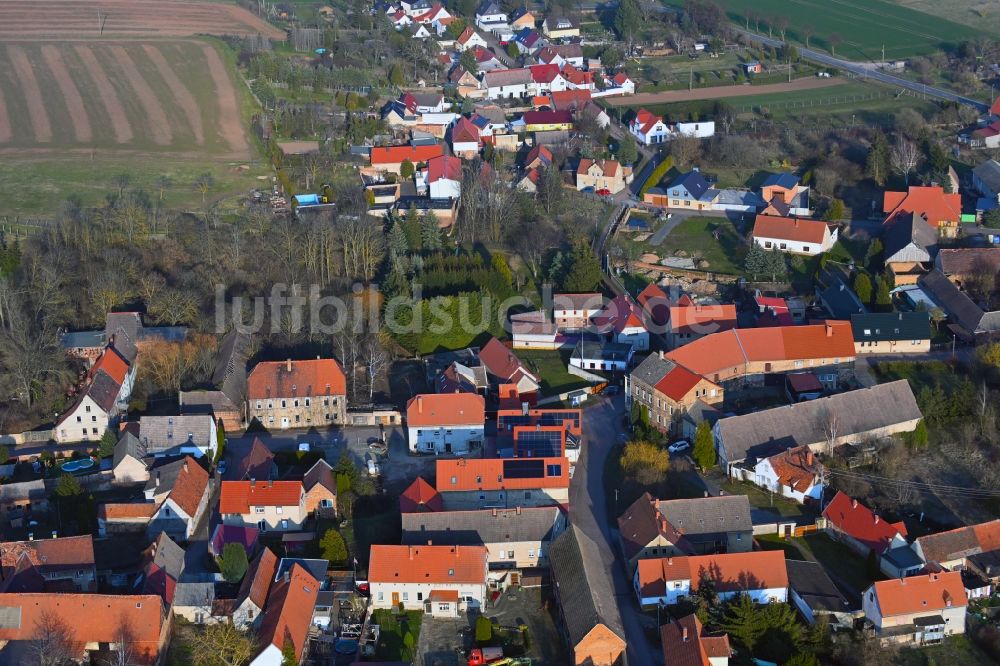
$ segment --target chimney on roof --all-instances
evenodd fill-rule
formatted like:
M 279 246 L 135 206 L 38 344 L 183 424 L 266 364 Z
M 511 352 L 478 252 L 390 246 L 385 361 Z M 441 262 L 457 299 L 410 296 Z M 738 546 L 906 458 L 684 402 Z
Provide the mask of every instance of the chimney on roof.
M 521 506 L 519 505 L 517 506 L 516 507 L 516 514 L 519 515 L 521 514 Z
M 807 465 L 812 466 L 814 463 L 814 456 L 812 451 L 811 450 L 807 450 L 806 455 L 806 461 Z
M 289 373 L 292 371 L 292 361 L 289 357 L 286 362 L 286 368 Z
M 876 513 L 874 516 L 874 524 L 878 524 L 880 519 L 878 515 Z
M 250 480 L 250 484 L 251 488 L 255 488 L 256 480 L 254 477 L 251 477 Z
M 858 504 L 857 500 L 855 499 L 853 499 L 851 500 L 852 508 L 857 508 Z
M 158 488 L 160 484 L 160 471 L 157 471 L 155 475 L 154 484 L 154 488 Z
M 188 463 L 186 457 L 183 463 L 183 470 L 184 472 L 188 472 Z
M 672 556 L 671 556 L 667 558 L 667 562 L 668 566 L 671 566 L 672 564 Z
M 704 490 L 706 491 L 703 491 L 704 497 L 708 498 L 709 494 L 708 490 Z
M 34 536 L 33 533 L 29 532 L 28 535 L 28 541 L 32 541 L 34 540 Z
M 422 396 L 417 395 L 417 401 L 418 413 L 421 414 L 423 413 Z
M 826 322 L 826 336 L 828 337 L 832 337 L 833 333 L 833 327 L 831 323 L 830 322 Z
M 290 571 L 286 570 L 283 575 L 285 582 L 289 582 L 290 580 Z
M 268 479 L 268 487 L 271 488 L 273 487 L 273 481 L 272 479 Z
M 55 530 L 54 529 L 51 533 L 51 538 L 56 539 L 58 536 L 58 532 Z
M 412 547 L 408 547 L 408 552 L 409 560 L 413 561 L 414 557 L 414 551 Z
M 682 641 L 686 643 L 689 639 L 688 632 L 688 627 L 683 625 L 682 630 Z
M 427 542 L 428 547 L 429 546 L 432 546 L 433 544 L 432 540 L 429 539 Z

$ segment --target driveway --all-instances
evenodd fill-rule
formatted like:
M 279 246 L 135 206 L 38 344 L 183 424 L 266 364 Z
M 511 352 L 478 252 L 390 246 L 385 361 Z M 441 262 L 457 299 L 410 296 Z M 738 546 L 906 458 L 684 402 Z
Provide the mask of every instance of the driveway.
M 421 623 L 420 631 L 415 649 L 414 666 L 460 666 L 460 654 L 459 650 L 464 648 L 463 632 L 471 627 L 468 619 L 433 618 L 425 615 Z
M 608 518 L 603 476 L 606 459 L 620 437 L 624 412 L 624 396 L 620 395 L 612 398 L 603 398 L 596 404 L 584 410 L 584 428 L 587 433 L 587 443 L 576 467 L 570 490 L 570 518 L 587 536 L 603 546 L 616 601 L 626 635 L 628 666 L 655 666 L 663 663 L 661 651 L 649 638 L 644 627 L 651 626 L 649 620 L 638 608 L 630 581 L 626 577 L 624 564 L 619 558 L 615 532 Z

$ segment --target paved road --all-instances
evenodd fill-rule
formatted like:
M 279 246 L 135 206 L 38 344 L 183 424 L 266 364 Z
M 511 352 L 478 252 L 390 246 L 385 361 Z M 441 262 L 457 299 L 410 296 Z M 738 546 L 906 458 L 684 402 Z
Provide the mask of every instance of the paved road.
M 587 433 L 587 444 L 576 466 L 570 490 L 570 516 L 573 523 L 588 537 L 601 545 L 607 570 L 612 577 L 612 585 L 628 642 L 627 657 L 629 666 L 656 666 L 663 663 L 661 652 L 648 637 L 644 628 L 653 624 L 638 608 L 630 581 L 626 577 L 624 564 L 618 557 L 615 533 L 607 516 L 603 473 L 607 456 L 620 437 L 622 418 L 624 414 L 624 396 L 619 395 L 612 399 L 602 398 L 598 403 L 584 410 L 584 428 Z

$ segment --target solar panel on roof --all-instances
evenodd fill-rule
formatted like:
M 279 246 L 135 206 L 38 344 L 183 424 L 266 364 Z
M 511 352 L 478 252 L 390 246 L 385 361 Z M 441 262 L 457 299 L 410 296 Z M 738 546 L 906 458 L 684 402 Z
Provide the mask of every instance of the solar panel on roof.
M 538 459 L 510 459 L 503 461 L 503 471 L 504 477 L 513 479 L 544 478 L 544 460 Z
M 558 457 L 562 455 L 562 438 L 560 432 L 546 431 L 536 432 L 529 431 L 517 433 L 516 448 L 518 457 Z

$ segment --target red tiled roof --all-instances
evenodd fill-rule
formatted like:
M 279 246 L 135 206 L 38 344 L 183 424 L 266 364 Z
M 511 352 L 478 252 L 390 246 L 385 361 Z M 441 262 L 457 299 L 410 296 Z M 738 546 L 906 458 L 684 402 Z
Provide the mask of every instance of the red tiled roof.
M 0 627 L 0 641 L 25 641 L 34 637 L 44 616 L 54 617 L 70 631 L 69 640 L 76 645 L 116 642 L 124 618 L 132 628 L 136 662 L 147 664 L 155 662 L 158 655 L 158 645 L 164 616 L 162 599 L 155 595 L 121 595 L 54 593 L 19 593 L 15 594 L 0 594 L 0 607 L 20 609 L 16 619 Z
M 495 337 L 491 337 L 489 341 L 481 347 L 479 354 L 480 363 L 485 367 L 489 373 L 503 380 L 516 380 L 522 376 L 526 376 L 537 382 L 535 375 L 528 371 L 516 355 Z
M 426 162 L 432 158 L 443 155 L 442 147 L 438 144 L 423 146 L 411 146 L 407 145 L 401 146 L 375 147 L 371 148 L 371 165 L 383 165 L 400 164 L 407 160 L 414 164 Z
M 649 132 L 655 124 L 662 121 L 661 117 L 654 114 L 643 108 L 638 111 L 632 124 L 639 127 L 641 133 L 645 134 Z
M 542 478 L 507 478 L 503 477 L 504 459 L 492 459 L 474 458 L 436 461 L 436 478 L 437 490 L 441 492 L 479 490 L 487 490 L 553 488 L 569 488 L 569 464 L 565 458 L 541 458 L 546 475 Z M 558 465 L 558 475 L 548 476 L 549 468 Z M 530 460 L 526 458 L 519 460 Z
M 274 580 L 277 571 L 278 559 L 274 552 L 265 546 L 261 552 L 252 562 L 241 584 L 237 599 L 240 603 L 247 598 L 259 608 L 264 608 L 271 585 Z
M 596 165 L 600 170 L 602 175 L 606 177 L 614 177 L 620 166 L 616 160 L 604 159 L 595 160 L 584 158 L 578 164 L 577 174 L 586 174 L 592 166 Z
M 443 179 L 455 181 L 461 181 L 462 177 L 462 164 L 459 158 L 451 156 L 440 156 L 442 157 L 432 158 L 428 163 L 428 183 L 434 183 Z
M 665 326 L 669 320 L 669 315 L 671 303 L 670 298 L 664 290 L 654 283 L 650 283 L 639 293 L 636 300 L 649 317 L 651 322 L 658 326 Z
M 530 150 L 525 159 L 525 165 L 531 165 L 535 160 L 539 160 L 547 166 L 552 164 L 554 158 L 550 149 L 542 144 L 538 144 Z
M 402 513 L 413 513 L 423 511 L 443 511 L 443 502 L 440 494 L 422 477 L 417 477 L 413 483 L 400 495 L 400 509 Z
M 923 574 L 897 579 L 874 582 L 874 590 L 879 608 L 883 617 L 940 611 L 950 607 L 963 607 L 967 605 L 967 594 L 962 581 L 961 572 L 947 572 Z
M 822 243 L 828 232 L 828 227 L 826 222 L 816 220 L 782 217 L 757 214 L 752 234 L 754 238 L 769 238 L 801 242 Z
M 485 400 L 481 395 L 461 392 L 462 393 L 432 394 L 420 394 L 410 399 L 407 404 L 407 427 L 438 426 L 482 425 L 485 421 Z
M 104 351 L 98 360 L 91 369 L 89 375 L 92 379 L 101 369 L 105 372 L 120 385 L 125 381 L 129 368 L 129 364 L 113 347 L 109 346 Z
M 823 516 L 835 527 L 879 554 L 886 550 L 897 535 L 906 537 L 906 529 L 902 523 L 891 523 L 879 517 L 867 507 L 839 491 L 835 497 L 823 512 Z
M 570 124 L 573 122 L 572 113 L 569 111 L 528 111 L 522 114 L 522 119 L 526 125 Z
M 457 603 L 459 599 L 459 595 L 457 590 L 432 590 L 429 595 L 429 600 L 432 602 L 444 602 Z
M 273 585 L 261 618 L 261 624 L 258 634 L 264 646 L 273 645 L 282 650 L 287 641 L 293 645 L 296 659 L 301 658 L 308 634 L 320 586 L 316 579 L 300 564 L 296 563 L 292 566 L 288 580 L 283 578 Z
M 942 563 L 972 555 L 995 550 L 1000 550 L 1000 519 L 971 526 L 964 526 L 956 529 L 920 537 L 916 541 L 920 548 L 926 562 Z
M 665 662 L 669 666 L 711 666 L 711 658 L 729 658 L 731 653 L 728 636 L 724 634 L 710 635 L 706 632 L 695 614 L 688 616 L 663 625 L 660 630 Z
M 992 104 L 989 112 L 991 116 L 996 116 L 1000 115 L 1000 98 L 997 98 Z
M 478 143 L 480 136 L 479 128 L 468 119 L 463 116 L 457 120 L 451 129 L 451 138 L 452 144 L 459 143 Z M 428 162 L 429 167 L 432 161 L 447 159 L 448 158 L 435 158 Z M 462 163 L 458 162 L 458 175 L 460 176 Z
M 801 445 L 770 457 L 767 460 L 776 475 L 780 485 L 789 487 L 798 492 L 805 492 L 813 485 L 819 470 L 818 466 L 809 447 Z
M 220 513 L 225 515 L 230 514 L 250 514 L 252 506 L 297 506 L 303 493 L 303 488 L 300 481 L 282 481 L 264 482 L 236 481 L 223 481 L 221 485 L 220 500 Z
M 471 26 L 467 26 L 461 34 L 456 41 L 461 44 L 464 45 L 476 34 L 475 30 Z
M 704 578 L 711 579 L 717 592 L 729 592 L 747 589 L 771 589 L 788 587 L 787 571 L 783 551 L 755 551 L 743 553 L 728 553 L 712 555 L 671 557 L 639 560 L 637 564 L 638 581 L 642 596 L 658 596 L 664 593 L 667 582 L 681 580 L 690 581 L 691 592 L 696 592 Z
M 707 334 L 725 331 L 735 328 L 737 324 L 736 307 L 732 304 L 721 304 L 699 305 L 695 304 L 686 306 L 674 306 L 669 308 L 669 320 L 670 330 L 676 333 L 690 333 Z
M 593 72 L 581 70 L 568 63 L 564 67 L 562 73 L 567 82 L 577 85 L 594 84 L 594 77 Z
M 131 518 L 141 518 L 150 519 L 156 512 L 158 508 L 157 504 L 153 502 L 136 502 L 132 503 L 109 503 L 98 505 L 98 519 L 112 520 Z
M 29 563 L 43 573 L 50 571 L 88 567 L 93 567 L 95 562 L 92 535 L 85 535 L 30 541 L 7 542 L 0 544 L 0 565 L 3 579 L 8 578 L 15 568 Z
M 680 365 L 675 365 L 672 370 L 666 373 L 655 386 L 655 389 L 673 400 L 680 402 L 703 378 Z
M 190 517 L 194 518 L 199 504 L 206 491 L 209 479 L 207 471 L 192 457 L 188 456 L 185 459 L 185 464 L 179 472 L 173 487 L 167 496 Z
M 567 110 L 582 109 L 593 98 L 590 89 L 574 89 L 576 90 L 555 91 L 551 94 L 553 105 L 558 110 Z
M 625 328 L 645 327 L 636 305 L 626 294 L 622 294 L 607 303 L 602 311 L 592 317 L 593 324 L 603 332 L 613 331 L 620 334 Z
M 256 480 L 265 480 L 270 476 L 274 455 L 259 437 L 254 436 L 250 450 L 239 461 L 235 468 L 233 478 L 235 480 L 243 480 L 252 478 Z
M 529 67 L 532 79 L 536 83 L 550 83 L 556 79 L 560 74 L 559 65 L 551 64 L 544 64 L 540 65 L 534 65 Z
M 368 578 L 371 583 L 477 584 L 485 584 L 488 554 L 485 546 L 416 546 L 372 545 L 370 550 L 369 571 Z
M 910 186 L 907 192 L 886 191 L 884 195 L 883 212 L 887 214 L 885 222 L 889 223 L 899 213 L 912 213 L 923 218 L 931 225 L 936 228 L 943 222 L 958 223 L 961 215 L 961 194 L 948 194 L 939 186 Z
M 289 397 L 330 395 L 335 396 L 346 395 L 346 379 L 339 363 L 334 359 L 310 359 L 278 362 L 261 362 L 255 366 L 248 377 L 247 396 L 248 400 Z
M 630 78 L 625 72 L 619 72 L 612 77 L 612 81 L 619 87 L 632 80 Z

